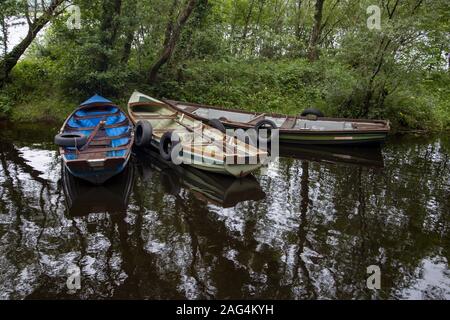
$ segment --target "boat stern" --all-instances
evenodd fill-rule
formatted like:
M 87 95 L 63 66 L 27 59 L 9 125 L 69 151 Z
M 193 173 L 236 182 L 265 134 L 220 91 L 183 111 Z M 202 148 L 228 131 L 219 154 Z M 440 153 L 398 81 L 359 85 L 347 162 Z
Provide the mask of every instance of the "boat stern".
M 108 158 L 106 159 L 98 159 L 82 160 L 66 161 L 65 164 L 70 173 L 74 176 L 81 179 L 88 181 L 93 184 L 98 185 L 102 184 L 111 178 L 119 173 L 124 170 L 128 161 L 128 158 Z

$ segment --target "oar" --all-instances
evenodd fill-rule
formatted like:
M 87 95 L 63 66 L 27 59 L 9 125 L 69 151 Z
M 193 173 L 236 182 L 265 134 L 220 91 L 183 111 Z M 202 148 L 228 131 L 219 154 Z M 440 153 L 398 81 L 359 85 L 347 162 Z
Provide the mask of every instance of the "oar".
M 104 126 L 105 122 L 105 115 L 99 122 L 89 136 L 86 143 L 78 150 L 81 152 L 87 149 L 89 145 L 94 138 L 97 134 L 99 129 Z

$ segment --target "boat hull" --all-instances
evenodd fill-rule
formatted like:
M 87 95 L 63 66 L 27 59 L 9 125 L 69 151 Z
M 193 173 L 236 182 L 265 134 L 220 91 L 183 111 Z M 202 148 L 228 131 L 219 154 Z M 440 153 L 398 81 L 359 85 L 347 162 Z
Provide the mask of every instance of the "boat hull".
M 77 178 L 82 179 L 96 185 L 102 184 L 114 176 L 122 172 L 129 161 L 134 137 L 132 121 L 120 108 L 109 100 L 97 95 L 96 94 L 75 109 L 68 117 L 62 126 L 59 133 L 55 138 L 55 143 L 59 145 L 59 150 L 64 166 L 70 174 Z
M 320 117 L 321 118 L 311 118 L 299 116 L 289 116 L 281 114 L 271 113 L 270 114 L 250 112 L 236 109 L 231 109 L 178 101 L 172 100 L 163 100 L 181 112 L 201 121 L 205 122 L 215 119 L 219 120 L 226 128 L 233 129 L 250 129 L 255 127 L 256 123 L 263 119 L 273 122 L 277 127 L 279 131 L 279 142 L 285 143 L 327 145 L 382 144 L 386 139 L 390 129 L 389 122 L 382 120 L 370 120 Z
M 129 155 L 126 159 L 122 158 L 110 158 L 105 160 L 103 165 L 92 167 L 88 161 L 76 161 L 72 162 L 68 161 L 64 161 L 64 165 L 70 174 L 77 178 L 87 181 L 95 185 L 100 185 L 104 183 L 113 177 L 117 175 L 123 171 L 127 165 L 129 160 Z
M 238 178 L 240 177 L 244 177 L 248 175 L 262 166 L 262 164 L 258 164 L 250 165 L 252 164 L 240 165 L 234 165 L 224 164 L 220 165 L 208 164 L 206 165 L 201 163 L 199 164 L 189 164 L 193 167 L 202 170 L 214 173 L 218 173 L 227 175 L 231 175 Z
M 304 132 L 295 131 L 287 132 L 280 129 L 279 140 L 280 143 L 298 144 L 307 145 L 382 145 L 386 140 L 389 132 L 322 132 L 318 131 L 316 132 L 312 131 Z M 248 129 L 248 126 L 241 126 L 231 125 L 224 123 L 225 127 L 229 129 Z
M 322 145 L 341 145 L 345 144 L 349 145 L 362 144 L 380 144 L 384 143 L 387 137 L 387 133 L 360 133 L 355 132 L 351 133 L 328 133 L 324 134 L 318 133 L 310 133 L 306 134 L 300 133 L 280 133 L 280 142 L 287 143 L 307 144 Z
M 238 178 L 247 176 L 247 175 L 263 166 L 263 163 L 259 162 L 254 164 L 249 163 L 245 164 L 227 164 L 227 163 L 210 158 L 206 158 L 204 155 L 198 154 L 192 154 L 188 152 L 184 151 L 185 152 L 183 156 L 188 161 L 184 161 L 182 165 L 190 166 L 194 168 L 202 170 L 213 173 L 217 173 L 226 175 L 230 175 Z M 151 143 L 151 148 L 158 151 L 159 140 L 155 139 Z
M 238 177 L 243 177 L 262 166 L 268 155 L 266 151 L 257 149 L 256 147 L 243 143 L 239 143 L 235 137 L 232 141 L 227 141 L 225 134 L 208 125 L 200 123 L 188 115 L 180 113 L 168 104 L 135 91 L 130 98 L 128 105 L 128 112 L 133 123 L 136 124 L 140 121 L 147 121 L 151 126 L 152 130 L 151 139 L 149 143 L 141 147 L 152 147 L 157 150 L 160 149 L 160 142 L 168 131 L 177 133 L 180 137 L 182 149 L 182 153 L 180 152 L 181 159 L 177 159 L 181 166 L 190 166 L 194 168 L 214 173 L 218 173 Z M 183 142 L 184 137 L 187 139 Z

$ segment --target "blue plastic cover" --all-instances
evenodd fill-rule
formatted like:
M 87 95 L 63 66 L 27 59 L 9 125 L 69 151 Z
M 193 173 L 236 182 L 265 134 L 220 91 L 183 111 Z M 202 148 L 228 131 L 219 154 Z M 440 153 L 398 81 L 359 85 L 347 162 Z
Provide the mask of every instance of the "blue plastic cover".
M 115 113 L 119 110 L 118 109 L 117 107 L 109 106 L 103 106 L 102 110 L 96 111 L 98 110 L 92 109 L 93 110 L 85 109 L 81 109 L 77 111 L 76 111 L 75 115 L 78 116 L 83 117 L 81 116 L 100 115 L 105 115 L 113 113 Z
M 74 117 L 73 115 L 67 122 L 69 128 L 64 132 L 71 132 L 70 127 L 75 128 L 87 128 L 84 130 L 75 132 L 81 133 L 87 136 L 89 136 L 100 121 L 105 119 L 106 125 L 111 125 L 122 122 L 127 119 L 124 113 L 114 106 L 103 106 L 98 108 L 94 107 L 85 109 L 77 110 Z M 105 128 L 106 135 L 111 137 L 120 136 L 127 133 L 131 133 L 132 128 L 131 123 L 127 123 L 124 126 L 112 128 Z M 101 103 L 112 104 L 112 102 L 98 95 L 96 95 L 79 105 L 84 106 L 94 103 Z M 110 147 L 119 147 L 128 144 L 131 137 L 122 137 L 110 140 Z M 111 157 L 124 156 L 128 150 L 122 149 L 124 150 L 119 150 L 109 151 L 106 153 L 107 157 Z M 66 160 L 75 160 L 78 155 L 74 152 L 76 148 L 66 147 L 65 149 L 70 152 L 65 154 Z M 81 119 L 76 117 L 92 116 L 93 115 L 99 115 L 98 117 Z
M 111 116 L 107 116 L 108 113 L 104 113 L 103 117 L 90 118 L 86 119 L 77 119 L 73 117 L 69 118 L 68 124 L 70 127 L 79 128 L 90 127 L 95 128 L 99 122 L 103 119 L 106 123 L 106 125 L 110 125 L 124 121 L 126 117 L 122 112 L 118 115 Z M 115 113 L 118 109 L 114 108 L 116 110 L 111 110 L 110 114 Z M 86 115 L 90 114 L 90 112 L 85 112 Z M 99 114 L 98 112 L 95 114 Z
M 109 100 L 97 94 L 96 94 L 90 98 L 79 105 L 81 106 L 90 105 L 88 104 L 97 103 L 104 103 L 108 104 L 111 103 L 112 105 L 112 101 Z

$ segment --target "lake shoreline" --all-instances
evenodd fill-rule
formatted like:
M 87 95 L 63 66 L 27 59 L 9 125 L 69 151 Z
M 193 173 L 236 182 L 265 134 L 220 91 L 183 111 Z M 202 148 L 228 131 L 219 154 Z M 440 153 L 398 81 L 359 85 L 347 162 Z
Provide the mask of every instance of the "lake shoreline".
M 31 125 L 37 125 L 44 124 L 54 126 L 58 126 L 63 124 L 64 118 L 62 120 L 45 116 L 41 118 L 37 118 L 25 121 L 21 120 L 13 119 L 3 115 L 0 115 L 0 126 L 9 123 L 13 125 L 22 125 L 26 126 Z M 387 135 L 390 137 L 400 136 L 406 134 L 427 134 L 431 133 L 436 134 L 446 133 L 450 133 L 450 129 L 442 129 L 438 130 L 426 129 L 410 129 L 404 128 L 400 129 L 392 128 L 390 133 Z

